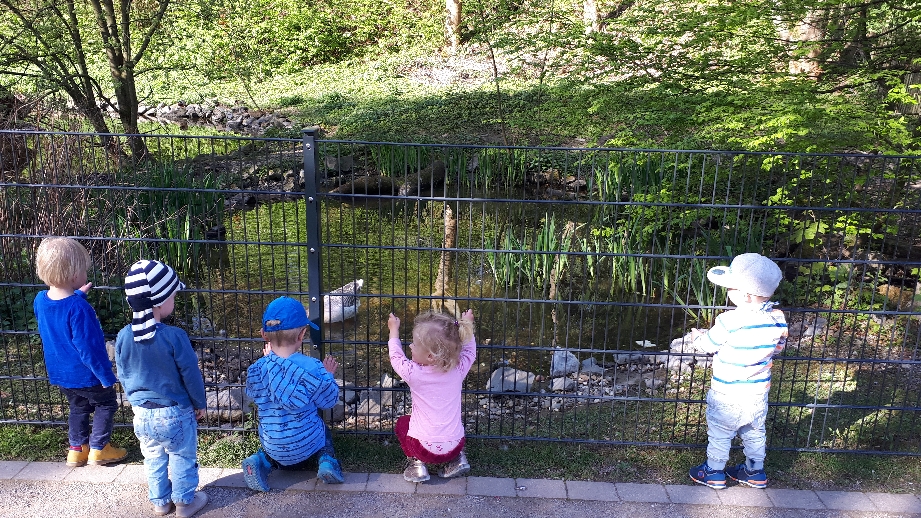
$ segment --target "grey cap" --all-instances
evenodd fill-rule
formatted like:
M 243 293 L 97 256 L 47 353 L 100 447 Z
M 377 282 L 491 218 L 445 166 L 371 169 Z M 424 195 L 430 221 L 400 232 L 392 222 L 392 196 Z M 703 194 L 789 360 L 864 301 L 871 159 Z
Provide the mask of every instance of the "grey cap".
M 782 272 L 776 263 L 766 257 L 756 253 L 745 253 L 737 256 L 732 260 L 729 266 L 719 266 L 711 268 L 707 274 L 707 278 L 716 285 L 738 290 L 753 295 L 767 297 L 772 296 L 782 279 Z

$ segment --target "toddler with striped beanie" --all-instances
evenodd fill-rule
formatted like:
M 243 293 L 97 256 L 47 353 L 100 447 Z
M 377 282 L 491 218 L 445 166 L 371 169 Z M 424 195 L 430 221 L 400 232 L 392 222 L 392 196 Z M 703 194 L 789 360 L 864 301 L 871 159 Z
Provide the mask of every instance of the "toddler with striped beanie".
M 134 430 L 144 457 L 148 483 L 148 495 L 156 515 L 168 515 L 175 507 L 176 515 L 181 518 L 192 516 L 207 504 L 207 494 L 196 491 L 199 481 L 197 454 L 197 421 L 205 416 L 206 398 L 203 379 L 197 356 L 185 331 L 161 322 L 173 312 L 177 292 L 185 287 L 172 268 L 159 261 L 141 260 L 132 265 L 125 281 L 125 292 L 132 311 L 132 322 L 119 332 L 116 341 L 116 363 L 120 382 L 134 412 Z

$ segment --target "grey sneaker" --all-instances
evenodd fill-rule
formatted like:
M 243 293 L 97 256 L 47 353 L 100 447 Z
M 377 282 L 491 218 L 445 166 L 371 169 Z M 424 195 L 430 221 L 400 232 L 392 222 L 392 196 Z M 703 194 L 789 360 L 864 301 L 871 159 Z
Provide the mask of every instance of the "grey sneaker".
M 154 514 L 158 516 L 164 516 L 170 514 L 173 510 L 173 502 L 169 502 L 164 505 L 154 505 Z
M 430 479 L 429 473 L 425 463 L 420 460 L 413 458 L 407 458 L 407 466 L 403 473 L 404 479 L 409 482 L 423 482 Z
M 206 493 L 199 491 L 195 493 L 193 501 L 187 504 L 176 503 L 176 516 L 179 518 L 189 518 L 202 509 L 208 503 L 208 497 Z
M 470 471 L 470 466 L 463 450 L 456 459 L 445 464 L 438 475 L 443 478 L 451 478 L 461 476 L 466 474 Z

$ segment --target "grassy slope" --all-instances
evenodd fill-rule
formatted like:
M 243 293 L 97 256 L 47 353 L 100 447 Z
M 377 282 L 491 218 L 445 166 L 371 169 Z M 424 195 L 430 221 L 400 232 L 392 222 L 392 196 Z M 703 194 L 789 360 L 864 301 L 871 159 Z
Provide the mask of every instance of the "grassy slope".
M 816 152 L 877 149 L 887 152 L 911 152 L 921 148 L 921 138 L 910 130 L 915 121 L 892 114 L 863 91 L 829 95 L 815 93 L 813 84 L 793 78 L 783 82 L 717 90 L 680 90 L 660 84 L 640 84 L 573 82 L 549 72 L 544 83 L 537 82 L 538 71 L 504 60 L 498 63 L 500 94 L 496 90 L 492 67 L 485 48 L 469 47 L 454 57 L 426 49 L 309 68 L 299 73 L 278 76 L 251 86 L 252 100 L 239 82 L 210 82 L 189 72 L 154 78 L 141 89 L 154 92 L 153 101 L 182 99 L 188 102 L 212 100 L 278 110 L 302 125 L 320 125 L 330 138 L 408 142 L 471 143 L 542 145 L 738 149 Z

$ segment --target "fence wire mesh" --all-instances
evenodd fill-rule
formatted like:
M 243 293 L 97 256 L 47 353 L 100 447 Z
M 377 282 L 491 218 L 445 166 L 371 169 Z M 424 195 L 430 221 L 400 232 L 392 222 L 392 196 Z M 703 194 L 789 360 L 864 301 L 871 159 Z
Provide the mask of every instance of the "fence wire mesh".
M 784 352 L 774 360 L 767 443 L 773 449 L 919 454 L 921 310 L 921 158 L 905 156 L 457 146 L 316 140 L 309 132 L 302 139 L 142 136 L 149 157 L 133 162 L 117 151 L 127 136 L 3 131 L 0 135 L 0 341 L 0 422 L 65 424 L 67 401 L 48 383 L 31 305 L 42 285 L 34 273 L 34 251 L 43 236 L 66 235 L 80 239 L 94 258 L 90 299 L 110 340 L 130 319 L 122 288 L 127 267 L 138 258 L 157 258 L 175 267 L 188 287 L 171 321 L 187 330 L 198 353 L 209 394 L 209 410 L 203 429 L 251 429 L 256 420 L 244 391 L 246 368 L 262 354 L 259 319 L 267 303 L 280 294 L 300 298 L 321 327 L 304 351 L 338 357 L 342 400 L 328 417 L 339 433 L 390 435 L 396 418 L 410 411 L 409 391 L 392 372 L 386 352 L 388 313 L 400 315 L 404 345 L 411 341 L 412 317 L 428 308 L 456 313 L 472 307 L 477 319 L 478 357 L 464 384 L 463 416 L 470 437 L 700 447 L 706 443 L 705 401 L 711 359 L 682 340 L 692 327 L 707 328 L 728 303 L 724 292 L 706 281 L 706 270 L 744 252 L 761 252 L 780 264 L 785 277 L 774 298 L 786 314 L 791 335 Z M 131 425 L 127 401 L 118 422 Z

